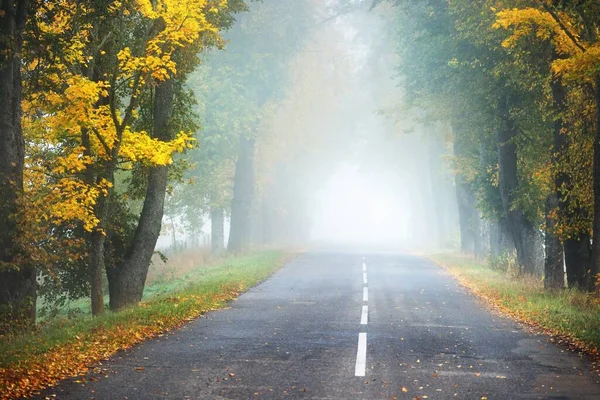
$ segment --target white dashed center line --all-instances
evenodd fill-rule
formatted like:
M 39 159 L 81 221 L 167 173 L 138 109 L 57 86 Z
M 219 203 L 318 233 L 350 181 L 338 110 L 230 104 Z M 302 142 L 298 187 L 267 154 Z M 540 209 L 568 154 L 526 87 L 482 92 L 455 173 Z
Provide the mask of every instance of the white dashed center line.
M 363 305 L 362 309 L 361 320 L 361 325 L 366 325 L 368 320 L 368 307 L 367 305 Z
M 366 361 L 367 339 L 366 333 L 362 332 L 358 334 L 359 336 L 356 363 L 355 368 L 355 376 L 364 377 L 366 372 Z M 367 325 L 368 321 L 368 305 L 366 304 L 368 301 L 367 272 L 365 258 L 363 257 L 362 267 L 363 277 L 363 303 L 360 324 L 363 325 Z
M 359 376 L 364 377 L 366 370 L 366 359 L 367 337 L 367 333 L 359 333 L 358 346 L 356 363 L 355 370 L 355 376 Z

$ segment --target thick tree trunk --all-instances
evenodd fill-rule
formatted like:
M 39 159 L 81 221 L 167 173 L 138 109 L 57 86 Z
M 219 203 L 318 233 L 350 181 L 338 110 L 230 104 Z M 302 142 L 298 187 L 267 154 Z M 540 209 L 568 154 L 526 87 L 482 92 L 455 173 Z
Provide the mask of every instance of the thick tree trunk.
M 558 222 L 554 216 L 556 210 L 564 210 L 564 200 L 562 196 L 561 186 L 563 185 L 565 177 L 559 172 L 555 172 L 554 177 L 554 186 L 546 201 L 545 220 L 545 254 L 544 285 L 547 290 L 564 288 L 564 276 L 565 252 L 559 237 L 555 233 Z M 556 78 L 551 81 L 551 86 L 553 97 L 554 109 L 557 114 L 554 121 L 553 144 L 551 159 L 555 168 L 559 165 L 561 153 L 566 150 L 567 146 L 565 136 L 562 131 L 564 126 L 562 116 L 564 111 L 565 95 L 565 90 L 559 79 Z
M 156 166 L 149 168 L 146 194 L 140 218 L 132 241 L 129 246 L 123 262 L 111 268 L 107 268 L 107 274 L 109 282 L 110 306 L 111 310 L 118 310 L 130 305 L 134 305 L 141 301 L 152 256 L 161 230 L 161 226 L 164 213 L 164 204 L 168 179 L 168 166 Z M 158 85 L 155 91 L 154 118 L 154 137 L 166 142 L 172 138 L 172 130 L 170 126 L 174 97 L 174 79 L 169 79 Z
M 0 333 L 8 329 L 26 327 L 35 323 L 36 283 L 36 269 L 29 261 L 20 242 L 20 228 L 19 219 L 22 215 L 22 208 L 20 204 L 23 187 L 24 153 L 24 142 L 21 125 L 21 95 L 22 91 L 20 51 L 22 46 L 22 36 L 28 9 L 28 0 L 4 1 L 0 4 L 0 10 L 3 14 L 0 18 L 0 100 L 0 264 Z
M 490 232 L 490 251 L 493 256 L 498 257 L 504 255 L 504 254 L 513 252 L 515 249 L 514 244 L 512 241 L 512 237 L 508 228 L 508 222 L 504 217 L 499 220 L 491 223 Z
M 103 275 L 106 267 L 105 256 L 105 247 L 110 205 L 112 194 L 112 188 L 108 188 L 106 196 L 100 195 L 97 200 L 95 208 L 95 215 L 98 219 L 99 223 L 89 235 L 88 256 L 90 279 L 90 292 L 92 315 L 100 315 L 104 313 Z M 103 180 L 114 184 L 114 173 L 116 166 L 116 155 L 113 155 L 113 159 L 101 166 L 102 174 L 99 174 L 96 180 L 99 185 Z
M 546 221 L 545 244 L 544 288 L 549 289 L 560 289 L 564 287 L 564 273 L 563 268 L 564 262 L 562 245 L 559 239 L 554 233 L 556 222 L 551 216 L 553 211 L 558 207 L 558 199 L 556 192 L 552 191 L 548 197 L 546 203 Z
M 211 252 L 216 255 L 221 254 L 224 250 L 224 210 L 221 208 L 216 208 L 211 211 Z
M 517 131 L 509 115 L 507 95 L 500 102 L 500 115 L 504 123 L 497 131 L 499 176 L 499 186 L 504 210 L 507 217 L 508 224 L 517 253 L 518 265 L 524 273 L 541 275 L 543 271 L 543 252 L 541 234 L 523 212 L 513 206 L 515 199 L 515 194 L 519 186 L 518 180 L 517 147 L 514 141 Z
M 252 231 L 252 217 L 255 189 L 255 177 L 254 166 L 255 140 L 248 138 L 241 138 L 240 142 L 239 155 L 236 164 L 234 179 L 234 191 L 231 209 L 231 221 L 228 248 L 232 252 L 242 251 L 250 246 Z
M 596 77 L 595 88 L 596 122 L 594 140 L 593 176 L 594 208 L 593 231 L 592 254 L 592 260 L 589 273 L 590 278 L 588 288 L 595 290 L 597 296 L 600 297 L 600 282 L 597 275 L 600 273 L 600 75 Z
M 581 231 L 564 240 L 564 257 L 566 268 L 568 287 L 574 287 L 587 288 L 589 284 L 587 274 L 591 260 L 590 237 L 587 232 Z M 552 160 L 555 166 L 561 165 L 561 155 L 568 151 L 570 144 L 568 137 L 564 132 L 565 126 L 563 116 L 565 110 L 566 90 L 559 78 L 555 78 L 551 83 L 554 107 L 556 114 L 554 121 L 554 131 Z M 569 175 L 557 170 L 554 177 L 554 195 L 557 199 L 557 208 L 563 224 L 575 219 L 583 212 L 576 204 L 572 204 L 566 193 L 572 189 L 572 183 Z M 564 285 L 563 280 L 560 285 Z
M 108 209 L 110 198 L 110 192 L 108 195 L 99 197 L 97 201 L 95 214 L 99 218 L 100 223 L 89 236 L 89 258 L 90 280 L 90 294 L 92 315 L 96 316 L 104 313 L 104 301 L 102 284 L 102 280 L 105 267 L 104 250 L 105 252 L 105 222 L 108 215 Z
M 587 290 L 590 284 L 590 277 L 589 270 L 591 262 L 591 242 L 589 234 L 585 233 L 579 233 L 579 234 L 564 241 L 564 247 L 568 288 L 579 287 L 580 289 Z

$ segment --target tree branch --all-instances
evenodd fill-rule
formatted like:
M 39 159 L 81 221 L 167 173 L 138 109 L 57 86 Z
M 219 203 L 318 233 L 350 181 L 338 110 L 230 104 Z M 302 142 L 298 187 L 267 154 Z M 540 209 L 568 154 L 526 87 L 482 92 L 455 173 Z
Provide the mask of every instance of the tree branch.
M 109 155 L 111 154 L 111 150 L 110 148 L 100 133 L 96 127 L 92 126 L 92 128 L 91 128 L 95 135 L 98 139 L 104 148 L 108 156 Z
M 540 0 L 536 0 L 552 17 L 577 48 L 579 48 L 584 53 L 586 49 L 572 33 L 563 22 L 555 11 L 549 6 Z

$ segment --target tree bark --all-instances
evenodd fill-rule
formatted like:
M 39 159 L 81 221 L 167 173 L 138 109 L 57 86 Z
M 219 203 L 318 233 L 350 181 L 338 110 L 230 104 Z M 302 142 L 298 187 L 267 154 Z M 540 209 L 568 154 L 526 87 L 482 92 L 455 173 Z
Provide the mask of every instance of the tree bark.
M 583 290 L 588 290 L 590 283 L 590 279 L 589 270 L 591 262 L 591 242 L 589 234 L 585 233 L 580 233 L 564 241 L 564 247 L 567 279 L 567 283 L 569 288 L 578 287 Z
M 250 246 L 252 231 L 252 215 L 255 191 L 255 177 L 254 166 L 255 140 L 252 138 L 241 138 L 240 142 L 239 155 L 236 164 L 234 179 L 234 191 L 231 209 L 231 222 L 228 249 L 234 252 L 242 251 Z
M 456 174 L 455 179 L 456 194 L 458 210 L 461 242 L 461 251 L 473 255 L 480 256 L 482 247 L 481 245 L 480 226 L 480 222 L 479 213 L 476 207 L 476 198 L 470 186 L 461 174 Z M 453 126 L 454 136 L 454 154 L 459 157 L 464 155 L 464 149 L 457 131 Z
M 591 260 L 590 237 L 587 232 L 581 231 L 563 240 L 564 260 L 566 265 L 567 283 L 569 287 L 587 288 L 589 284 L 587 275 Z M 552 159 L 556 169 L 561 163 L 561 156 L 568 151 L 570 144 L 568 137 L 565 133 L 565 126 L 563 115 L 565 111 L 566 89 L 559 78 L 554 78 L 550 84 L 553 97 L 553 104 L 556 114 L 554 122 L 553 152 Z M 582 209 L 575 204 L 570 204 L 570 200 L 566 193 L 574 188 L 570 176 L 559 169 L 554 173 L 554 195 L 557 199 L 557 205 L 560 218 L 564 223 L 568 223 L 582 213 Z M 561 264 L 561 272 L 563 267 Z
M 161 226 L 164 213 L 164 204 L 168 179 L 168 166 L 157 166 L 149 168 L 146 194 L 140 218 L 132 241 L 128 248 L 123 262 L 107 269 L 107 273 L 109 284 L 110 306 L 111 310 L 119 310 L 127 306 L 134 305 L 141 301 L 152 256 L 161 230 Z M 166 142 L 172 138 L 172 130 L 170 126 L 174 100 L 174 77 L 159 84 L 155 89 L 154 118 L 154 137 Z
M 503 123 L 497 132 L 499 177 L 499 185 L 503 208 L 507 217 L 508 224 L 517 253 L 517 258 L 521 272 L 541 275 L 542 271 L 541 264 L 543 250 L 542 246 L 541 235 L 532 222 L 526 216 L 523 211 L 513 206 L 515 199 L 515 194 L 519 186 L 518 178 L 517 147 L 514 140 L 518 131 L 509 115 L 508 97 L 505 93 L 499 103 L 499 112 Z
M 557 209 L 558 205 L 558 198 L 556 192 L 552 191 L 549 195 L 546 202 L 546 221 L 545 244 L 544 286 L 547 289 L 562 289 L 564 286 L 564 273 L 563 269 L 564 263 L 562 244 L 559 239 L 554 233 L 556 221 L 551 215 L 553 210 Z
M 504 255 L 504 254 L 513 252 L 515 249 L 514 245 L 512 241 L 512 237 L 508 228 L 508 223 L 506 218 L 502 218 L 497 221 L 491 222 L 490 233 L 490 251 L 492 256 L 498 257 Z
M 593 176 L 594 207 L 593 230 L 592 253 L 592 260 L 589 273 L 590 276 L 588 288 L 594 290 L 597 296 L 600 297 L 600 281 L 597 276 L 600 271 L 600 75 L 596 76 L 595 88 L 596 122 L 594 140 Z
M 211 211 L 211 252 L 216 255 L 221 254 L 224 250 L 224 210 L 221 208 L 216 208 Z
M 564 288 L 564 273 L 563 269 L 565 262 L 564 249 L 559 237 L 555 233 L 558 222 L 553 216 L 557 210 L 565 210 L 564 201 L 561 189 L 565 176 L 559 172 L 554 172 L 554 186 L 551 191 L 546 200 L 545 235 L 545 254 L 544 281 L 544 287 L 549 290 Z M 561 153 L 566 150 L 567 145 L 563 131 L 564 125 L 562 115 L 564 111 L 565 95 L 565 90 L 559 78 L 556 78 L 551 81 L 551 87 L 553 98 L 553 106 L 556 114 L 553 131 L 553 147 L 551 157 L 552 163 L 556 169 L 559 165 Z
M 36 309 L 36 269 L 28 260 L 20 238 L 21 234 L 19 220 L 22 216 L 22 205 L 24 158 L 24 141 L 21 124 L 21 99 L 22 91 L 20 54 L 23 40 L 23 32 L 28 12 L 29 0 L 3 1 L 0 5 L 3 14 L 0 18 L 0 100 L 0 238 L 0 334 L 11 328 L 27 327 L 35 323 Z
M 91 233 L 89 239 L 89 257 L 90 279 L 90 294 L 92 315 L 96 316 L 104 313 L 104 300 L 102 284 L 102 280 L 105 267 L 104 251 L 105 247 L 105 224 L 108 214 L 108 209 L 110 198 L 110 193 L 105 196 L 101 195 L 97 200 L 95 213 L 100 222 L 96 228 Z

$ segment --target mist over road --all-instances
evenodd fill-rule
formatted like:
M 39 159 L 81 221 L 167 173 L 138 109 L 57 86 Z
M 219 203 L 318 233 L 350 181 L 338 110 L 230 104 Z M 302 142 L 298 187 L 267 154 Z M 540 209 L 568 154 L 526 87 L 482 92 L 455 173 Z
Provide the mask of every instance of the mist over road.
M 390 253 L 331 252 L 321 251 L 304 254 L 290 262 L 270 279 L 243 295 L 227 309 L 210 313 L 179 330 L 119 354 L 101 366 L 105 371 L 88 376 L 84 384 L 67 381 L 43 394 L 42 398 L 54 394 L 60 399 L 160 399 L 272 399 L 295 398 L 336 399 L 456 399 L 547 399 L 600 399 L 600 384 L 584 360 L 548 342 L 546 336 L 527 333 L 516 323 L 493 314 L 441 269 L 422 258 Z

